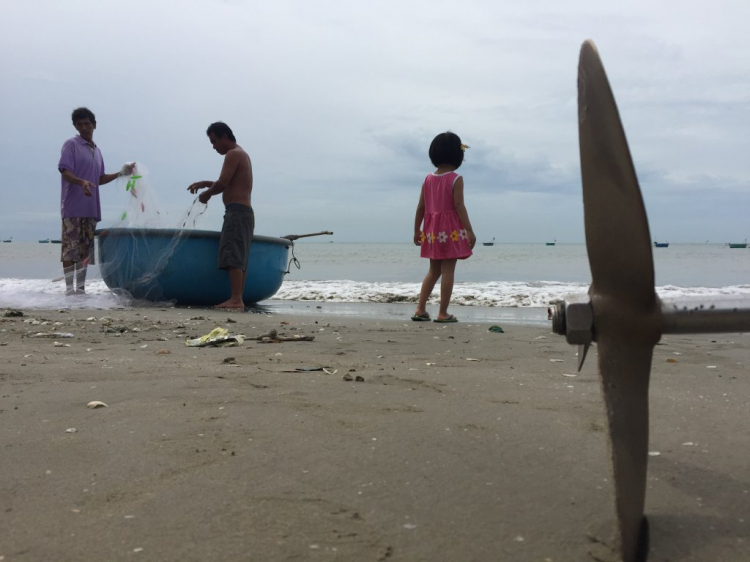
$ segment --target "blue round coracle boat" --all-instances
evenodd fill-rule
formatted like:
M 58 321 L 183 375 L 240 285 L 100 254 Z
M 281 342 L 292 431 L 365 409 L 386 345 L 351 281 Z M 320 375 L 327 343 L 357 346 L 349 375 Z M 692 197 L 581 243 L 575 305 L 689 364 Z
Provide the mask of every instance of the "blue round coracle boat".
M 216 231 L 142 228 L 110 228 L 96 231 L 99 251 L 99 266 L 103 280 L 110 289 L 126 290 L 134 298 L 155 301 L 173 301 L 179 305 L 212 306 L 226 301 L 231 293 L 228 273 L 217 268 L 217 261 L 220 233 Z M 255 235 L 250 252 L 247 278 L 243 295 L 245 304 L 257 303 L 274 295 L 281 286 L 287 267 L 288 252 L 293 243 L 287 239 Z

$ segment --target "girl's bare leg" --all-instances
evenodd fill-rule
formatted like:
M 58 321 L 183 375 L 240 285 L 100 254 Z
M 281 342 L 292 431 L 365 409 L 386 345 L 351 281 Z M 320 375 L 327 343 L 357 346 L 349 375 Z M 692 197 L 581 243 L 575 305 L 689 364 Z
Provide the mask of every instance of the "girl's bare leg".
M 441 273 L 441 260 L 434 260 L 430 259 L 430 267 L 423 281 L 417 309 L 414 316 L 420 316 L 426 314 L 426 303 L 433 290 L 436 283 L 440 277 Z
M 448 308 L 452 294 L 454 283 L 454 274 L 457 259 L 443 259 L 445 260 L 440 260 L 442 280 L 441 279 L 440 303 L 438 319 L 444 319 L 449 317 Z

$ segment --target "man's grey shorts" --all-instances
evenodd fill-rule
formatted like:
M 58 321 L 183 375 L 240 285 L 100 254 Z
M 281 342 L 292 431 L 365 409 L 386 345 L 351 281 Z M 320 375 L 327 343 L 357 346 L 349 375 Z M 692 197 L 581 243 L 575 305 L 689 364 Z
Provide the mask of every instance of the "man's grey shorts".
M 223 269 L 233 268 L 246 272 L 254 229 L 254 212 L 251 208 L 241 204 L 232 203 L 227 205 L 219 244 L 218 261 L 218 268 Z

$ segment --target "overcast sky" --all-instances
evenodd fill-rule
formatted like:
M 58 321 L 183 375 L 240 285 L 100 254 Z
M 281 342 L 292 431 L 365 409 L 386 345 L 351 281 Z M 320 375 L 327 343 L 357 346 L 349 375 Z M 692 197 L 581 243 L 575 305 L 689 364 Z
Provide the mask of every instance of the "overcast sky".
M 96 139 L 110 173 L 130 159 L 147 165 L 150 184 L 175 227 L 194 199 L 185 190 L 192 181 L 217 179 L 222 162 L 205 137 L 206 126 L 217 119 L 228 123 L 253 160 L 256 234 L 279 235 L 333 229 L 336 241 L 410 242 L 421 181 L 432 170 L 426 152 L 435 134 L 451 129 L 471 146 L 463 166 L 467 208 L 479 239 L 503 242 L 584 242 L 577 134 L 576 73 L 580 44 L 589 37 L 596 42 L 615 94 L 641 184 L 653 238 L 675 242 L 735 241 L 750 237 L 750 32 L 750 3 L 746 0 L 550 1 L 330 0 L 326 1 L 162 0 L 0 0 L 4 22 L 0 43 L 3 204 L 0 210 L 0 238 L 33 239 L 59 236 L 60 181 L 57 166 L 62 142 L 76 134 L 69 117 L 73 108 L 84 105 L 96 112 Z M 102 187 L 103 225 L 115 224 L 126 204 L 128 195 L 114 183 Z M 223 212 L 220 198 L 214 198 L 198 226 L 218 230 Z

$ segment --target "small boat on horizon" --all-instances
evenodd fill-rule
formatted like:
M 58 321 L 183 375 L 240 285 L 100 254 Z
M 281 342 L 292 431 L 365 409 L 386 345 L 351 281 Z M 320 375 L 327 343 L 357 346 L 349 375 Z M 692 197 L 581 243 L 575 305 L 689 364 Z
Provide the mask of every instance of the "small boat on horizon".
M 746 238 L 745 241 L 741 243 L 727 243 L 728 248 L 748 248 L 748 243 Z
M 483 246 L 493 246 L 494 244 L 495 238 L 493 237 L 492 241 L 488 242 L 482 242 Z
M 556 244 L 556 238 L 551 242 L 546 242 L 545 245 L 548 246 L 555 246 Z
M 12 237 L 9 238 L 11 239 L 4 240 L 1 242 L 6 243 L 11 243 L 12 241 Z
M 52 239 L 54 240 L 50 240 L 50 243 L 57 244 L 61 244 L 61 240 L 56 240 Z
M 50 239 L 48 238 L 46 239 L 42 239 L 37 242 L 41 243 L 50 243 Z
M 666 248 L 670 245 L 669 244 L 667 241 L 666 243 L 662 242 L 661 243 L 656 241 L 654 241 L 654 247 L 659 248 Z

